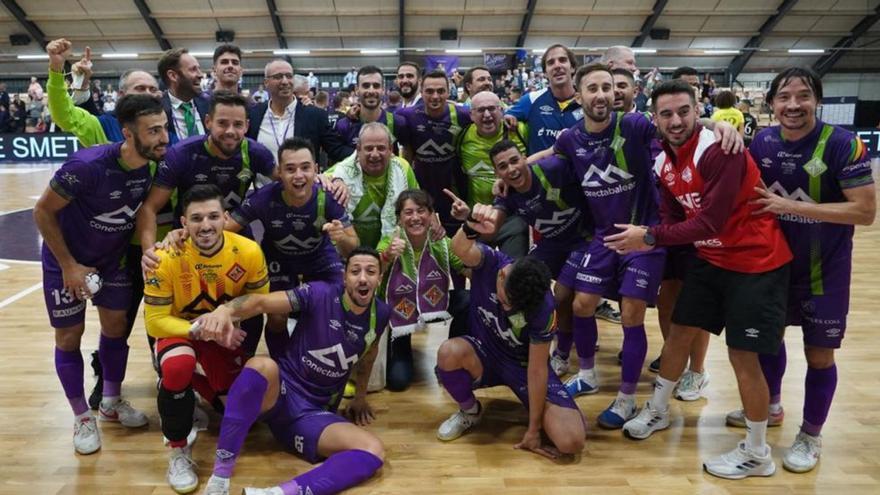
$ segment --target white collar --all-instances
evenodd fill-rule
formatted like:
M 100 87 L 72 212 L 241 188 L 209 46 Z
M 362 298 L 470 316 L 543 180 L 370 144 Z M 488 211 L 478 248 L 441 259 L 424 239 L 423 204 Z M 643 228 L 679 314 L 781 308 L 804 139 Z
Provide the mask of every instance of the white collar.
M 285 110 L 285 115 L 281 117 L 283 117 L 289 114 L 294 114 L 297 106 L 298 101 L 297 98 L 293 98 L 292 102 L 287 106 Z M 271 106 L 271 98 L 267 104 L 267 114 L 274 116 L 274 113 Z
M 172 108 L 176 110 L 177 109 L 184 103 L 193 103 L 193 100 L 188 101 L 190 102 L 185 102 L 178 98 L 169 91 L 167 92 Z

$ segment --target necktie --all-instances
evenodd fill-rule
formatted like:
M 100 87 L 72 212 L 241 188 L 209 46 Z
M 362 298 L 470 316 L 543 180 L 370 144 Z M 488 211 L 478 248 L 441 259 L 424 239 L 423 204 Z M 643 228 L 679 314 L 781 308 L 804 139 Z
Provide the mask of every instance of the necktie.
M 196 135 L 196 128 L 195 121 L 192 109 L 192 102 L 181 103 L 181 108 L 183 112 L 185 125 L 187 130 L 187 137 L 190 137 Z

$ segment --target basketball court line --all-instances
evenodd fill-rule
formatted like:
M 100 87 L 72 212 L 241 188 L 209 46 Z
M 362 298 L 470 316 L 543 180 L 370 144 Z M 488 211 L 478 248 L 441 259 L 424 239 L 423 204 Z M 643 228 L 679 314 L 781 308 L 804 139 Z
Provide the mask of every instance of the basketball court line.
M 30 294 L 31 293 L 42 288 L 42 282 L 39 282 L 1 301 L 0 302 L 0 310 L 7 306 Z

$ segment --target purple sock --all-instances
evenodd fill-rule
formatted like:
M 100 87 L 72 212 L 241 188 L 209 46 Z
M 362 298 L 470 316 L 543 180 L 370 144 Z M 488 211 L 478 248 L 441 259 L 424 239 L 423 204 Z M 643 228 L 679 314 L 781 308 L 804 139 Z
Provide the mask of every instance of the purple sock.
M 764 354 L 759 354 L 759 359 L 763 373 L 768 385 L 770 397 L 770 404 L 778 404 L 781 400 L 781 386 L 787 363 L 787 355 L 784 340 L 780 345 L 779 349 L 776 355 Z
M 647 341 L 644 325 L 629 327 L 623 326 L 624 338 L 622 352 L 622 359 L 620 392 L 627 394 L 634 394 L 641 374 L 641 370 L 647 353 Z
M 327 458 L 323 464 L 289 481 L 282 483 L 280 487 L 285 495 L 299 495 L 303 493 L 309 493 L 315 495 L 326 495 L 335 494 L 369 479 L 383 464 L 382 460 L 371 453 L 361 450 L 349 450 L 336 453 Z
M 126 341 L 126 337 L 113 338 L 106 336 L 102 333 L 100 336 L 98 353 L 102 368 L 103 384 L 103 397 L 116 397 L 120 396 L 121 384 L 125 377 L 129 347 Z
M 579 358 L 579 365 L 580 369 L 589 369 L 594 368 L 595 348 L 598 338 L 598 331 L 595 317 L 583 317 L 573 316 L 573 335 L 576 348 Z
M 574 338 L 572 331 L 564 331 L 560 329 L 556 332 L 557 340 L 557 345 L 556 354 L 563 358 L 568 358 L 571 350 Z
M 461 409 L 466 411 L 470 409 L 475 405 L 476 401 L 472 388 L 473 384 L 473 379 L 467 370 L 463 369 L 459 369 L 448 371 L 437 368 L 437 375 L 442 385 L 459 405 Z
M 222 418 L 213 471 L 214 475 L 226 478 L 231 477 L 238 456 L 248 431 L 259 415 L 262 401 L 269 383 L 260 373 L 253 369 L 245 367 L 235 380 L 229 391 L 226 407 Z
M 801 430 L 810 435 L 815 436 L 819 435 L 826 420 L 837 385 L 837 369 L 836 364 L 824 369 L 807 368 L 805 383 L 805 390 L 803 414 L 803 422 Z
M 56 373 L 60 380 L 66 396 L 75 415 L 79 415 L 85 413 L 89 408 L 84 396 L 84 364 L 82 356 L 79 350 L 73 351 L 64 351 L 56 347 L 55 350 L 55 361 Z

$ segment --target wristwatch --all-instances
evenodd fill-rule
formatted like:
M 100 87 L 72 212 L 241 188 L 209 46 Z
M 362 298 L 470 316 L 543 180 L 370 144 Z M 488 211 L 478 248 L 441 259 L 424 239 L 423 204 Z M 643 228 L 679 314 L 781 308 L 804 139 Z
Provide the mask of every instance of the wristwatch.
M 651 232 L 649 228 L 646 228 L 645 233 L 643 238 L 643 242 L 647 245 L 653 248 L 656 244 L 656 238 Z

